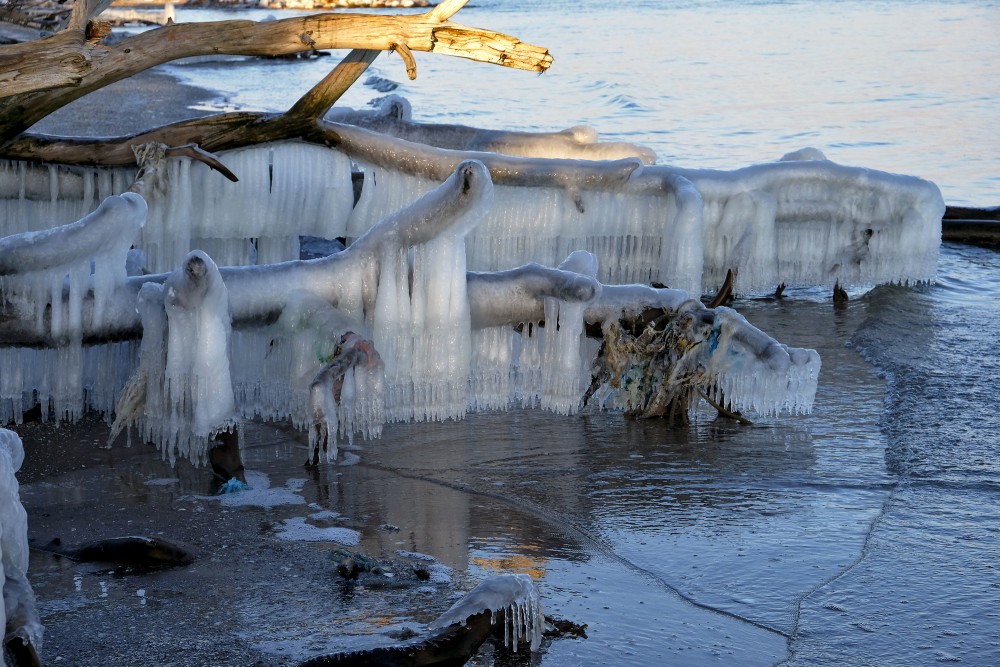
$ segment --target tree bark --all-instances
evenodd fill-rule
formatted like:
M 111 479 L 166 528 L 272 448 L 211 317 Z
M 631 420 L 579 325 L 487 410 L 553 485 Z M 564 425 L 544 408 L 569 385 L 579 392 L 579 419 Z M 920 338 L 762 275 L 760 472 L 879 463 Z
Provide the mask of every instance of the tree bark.
M 42 40 L 0 47 L 0 145 L 4 145 L 51 112 L 92 91 L 157 65 L 190 56 L 220 55 L 277 56 L 319 49 L 406 50 L 445 54 L 531 71 L 544 71 L 553 61 L 547 50 L 502 33 L 459 25 L 447 19 L 465 3 L 453 1 L 424 14 L 399 16 L 332 13 L 290 18 L 266 23 L 240 20 L 169 25 L 131 37 L 111 46 L 87 38 L 85 0 L 78 0 L 68 28 Z

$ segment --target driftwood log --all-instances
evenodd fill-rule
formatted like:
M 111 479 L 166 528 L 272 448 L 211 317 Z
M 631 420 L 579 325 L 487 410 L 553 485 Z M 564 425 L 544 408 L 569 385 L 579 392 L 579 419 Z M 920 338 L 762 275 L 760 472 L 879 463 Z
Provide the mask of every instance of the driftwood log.
M 942 240 L 946 241 L 991 247 L 1000 247 L 1000 207 L 978 208 L 969 207 L 949 206 L 946 210 L 942 223 Z
M 279 56 L 325 49 L 356 49 L 360 51 L 313 90 L 287 115 L 286 132 L 295 125 L 294 120 L 323 114 L 381 50 L 396 51 L 405 59 L 410 77 L 416 74 L 414 50 L 455 56 L 531 71 L 544 71 L 553 61 L 547 50 L 502 33 L 460 25 L 449 20 L 468 0 L 446 0 L 424 14 L 401 16 L 336 13 L 297 17 L 264 23 L 236 20 L 192 24 L 171 24 L 108 45 L 103 42 L 109 31 L 94 18 L 107 6 L 103 0 L 76 0 L 66 27 L 51 36 L 30 42 L 0 47 L 0 151 L 9 158 L 6 147 L 33 124 L 79 97 L 156 65 L 191 56 L 223 54 L 257 56 Z M 236 114 L 205 128 L 199 136 L 226 135 L 242 124 L 257 125 L 258 118 Z M 210 142 L 218 148 L 222 139 Z M 52 159 L 38 154 L 34 159 Z

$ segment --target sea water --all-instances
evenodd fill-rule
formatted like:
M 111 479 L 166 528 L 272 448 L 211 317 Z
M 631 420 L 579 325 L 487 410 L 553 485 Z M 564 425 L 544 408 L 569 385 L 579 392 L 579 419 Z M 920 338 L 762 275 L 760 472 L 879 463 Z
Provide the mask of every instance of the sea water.
M 837 310 L 822 291 L 804 290 L 780 300 L 742 300 L 733 305 L 753 323 L 786 344 L 818 349 L 824 362 L 814 413 L 740 426 L 702 411 L 686 429 L 591 412 L 568 419 L 534 411 L 472 415 L 460 422 L 389 425 L 380 441 L 363 444 L 360 466 L 337 469 L 338 513 L 376 517 L 405 528 L 409 550 L 424 552 L 473 577 L 499 571 L 529 573 L 537 579 L 546 613 L 588 625 L 588 640 L 557 640 L 546 646 L 542 665 L 615 664 L 1000 664 L 1000 567 L 1000 418 L 993 406 L 1000 387 L 1000 257 L 989 251 L 945 244 L 935 285 L 877 288 Z M 550 72 L 538 75 L 417 53 L 419 79 L 410 83 L 398 56 L 382 55 L 371 68 L 372 85 L 352 88 L 343 103 L 362 107 L 385 81 L 412 101 L 416 120 L 550 131 L 578 124 L 593 124 L 604 138 L 633 141 L 655 148 L 662 164 L 730 169 L 773 159 L 806 145 L 822 149 L 833 161 L 916 175 L 937 182 L 949 204 L 1000 204 L 1000 136 L 995 123 L 1000 91 L 1000 5 L 994 2 L 565 2 L 479 1 L 455 17 L 463 23 L 501 30 L 550 48 L 556 60 Z M 284 109 L 334 65 L 325 58 L 307 62 L 240 60 L 181 63 L 169 69 L 188 81 L 225 93 L 213 106 Z M 231 18 L 233 14 L 181 9 L 177 19 Z M 379 475 L 394 480 L 380 496 L 365 495 Z M 324 503 L 322 485 L 309 481 L 303 490 Z
M 497 129 L 556 130 L 583 123 L 595 127 L 604 139 L 634 141 L 656 150 L 660 163 L 683 167 L 732 169 L 771 160 L 808 145 L 819 149 L 836 162 L 919 176 L 938 183 L 948 204 L 996 205 L 1000 179 L 1000 134 L 994 128 L 1000 81 L 993 70 L 1000 57 L 1000 4 L 994 1 L 825 1 L 713 0 L 606 2 L 591 0 L 478 0 L 453 17 L 460 23 L 504 32 L 549 49 L 555 63 L 542 75 L 416 52 L 418 79 L 409 82 L 401 57 L 383 53 L 353 89 L 341 101 L 359 108 L 381 94 L 373 86 L 388 88 L 412 100 L 416 121 L 460 123 Z M 216 104 L 283 111 L 334 66 L 336 57 L 310 61 L 200 60 L 170 66 L 170 72 L 224 94 Z M 178 9 L 178 21 L 234 18 L 233 12 Z M 239 18 L 284 18 L 293 12 L 240 11 Z

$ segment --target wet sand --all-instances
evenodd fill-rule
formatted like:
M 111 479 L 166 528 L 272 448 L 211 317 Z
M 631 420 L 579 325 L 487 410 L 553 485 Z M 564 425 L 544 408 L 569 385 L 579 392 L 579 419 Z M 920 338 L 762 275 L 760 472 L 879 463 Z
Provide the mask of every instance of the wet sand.
M 253 490 L 227 496 L 214 495 L 211 471 L 181 461 L 171 467 L 152 446 L 103 448 L 108 429 L 92 415 L 77 425 L 26 424 L 15 428 L 25 442 L 26 462 L 20 475 L 22 500 L 29 514 L 29 537 L 33 547 L 44 547 L 57 537 L 65 548 L 101 538 L 130 535 L 160 536 L 186 546 L 197 556 L 193 565 L 148 572 L 101 564 L 80 563 L 33 548 L 29 572 L 46 632 L 42 655 L 45 664 L 125 666 L 130 665 L 290 665 L 312 655 L 351 645 L 371 645 L 371 638 L 405 626 L 417 631 L 446 607 L 453 588 L 464 583 L 456 576 L 441 584 L 424 584 L 406 570 L 420 562 L 395 555 L 395 549 L 416 546 L 403 533 L 383 526 L 381 517 L 349 515 L 329 509 L 355 491 L 341 481 L 341 466 L 302 467 L 307 451 L 296 432 L 268 425 L 248 424 L 245 457 Z M 337 574 L 336 549 L 363 550 L 395 566 L 397 589 L 369 591 L 365 584 L 348 583 Z M 311 541 L 310 530 L 330 529 L 343 540 Z M 387 482 L 377 473 L 365 476 L 370 490 Z M 361 531 L 370 535 L 361 543 Z
M 190 107 L 214 100 L 218 94 L 200 88 L 179 84 L 176 79 L 153 68 L 128 79 L 117 82 L 77 100 L 50 115 L 32 127 L 30 131 L 63 136 L 81 136 L 104 137 L 126 136 L 173 122 L 205 116 L 208 112 L 191 109 Z

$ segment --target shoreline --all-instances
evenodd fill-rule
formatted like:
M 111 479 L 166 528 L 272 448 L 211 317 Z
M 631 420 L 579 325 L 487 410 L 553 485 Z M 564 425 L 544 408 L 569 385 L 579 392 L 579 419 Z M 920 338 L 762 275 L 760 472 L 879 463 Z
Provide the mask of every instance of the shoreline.
M 188 84 L 157 66 L 92 92 L 55 111 L 30 128 L 30 132 L 73 137 L 117 137 L 130 135 L 170 123 L 207 116 L 217 112 L 192 107 L 220 100 L 225 93 Z M 41 38 L 42 31 L 0 20 L 0 44 L 30 41 Z
M 57 110 L 30 128 L 31 132 L 62 136 L 120 137 L 134 134 L 170 123 L 212 115 L 213 111 L 191 108 L 221 98 L 223 93 L 202 88 L 188 84 L 158 68 L 152 68 L 88 94 Z

